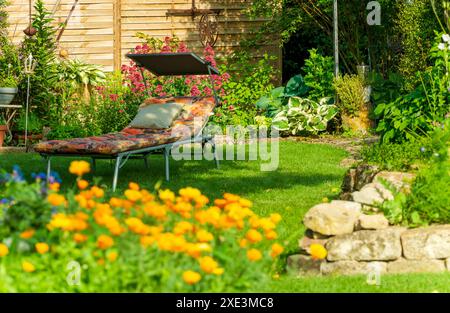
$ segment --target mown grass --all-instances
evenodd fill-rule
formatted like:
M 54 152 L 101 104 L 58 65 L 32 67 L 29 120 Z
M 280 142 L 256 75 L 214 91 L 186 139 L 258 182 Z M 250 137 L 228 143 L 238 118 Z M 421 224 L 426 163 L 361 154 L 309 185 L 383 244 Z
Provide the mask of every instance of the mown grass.
M 190 186 L 198 188 L 211 199 L 219 197 L 225 192 L 235 193 L 254 201 L 254 211 L 262 215 L 278 212 L 284 217 L 280 225 L 279 238 L 287 247 L 285 256 L 296 252 L 298 239 L 304 231 L 301 220 L 306 211 L 324 198 L 333 198 L 340 186 L 346 169 L 338 164 L 348 154 L 343 150 L 326 145 L 300 143 L 285 141 L 280 143 L 279 158 L 279 168 L 275 171 L 267 172 L 261 171 L 261 161 L 222 161 L 220 169 L 216 169 L 212 161 L 171 161 L 171 182 L 164 181 L 164 164 L 160 154 L 150 157 L 150 168 L 146 170 L 142 160 L 130 160 L 121 170 L 118 188 L 119 193 L 131 180 L 151 190 L 158 184 L 165 188 L 176 190 L 186 186 Z M 381 292 L 450 291 L 450 274 L 440 274 L 382 276 L 382 286 L 371 286 L 366 283 L 365 277 L 321 277 L 293 278 L 282 274 L 280 280 L 275 280 L 255 291 L 276 292 Z M 45 164 L 37 154 L 0 154 L 0 168 L 9 170 L 17 163 L 27 175 L 45 170 Z M 71 187 L 76 180 L 67 171 L 71 158 L 60 158 L 53 161 L 53 170 L 59 172 L 63 180 L 65 188 Z M 97 161 L 97 169 L 89 178 L 97 177 L 107 186 L 111 185 L 113 168 L 109 161 Z

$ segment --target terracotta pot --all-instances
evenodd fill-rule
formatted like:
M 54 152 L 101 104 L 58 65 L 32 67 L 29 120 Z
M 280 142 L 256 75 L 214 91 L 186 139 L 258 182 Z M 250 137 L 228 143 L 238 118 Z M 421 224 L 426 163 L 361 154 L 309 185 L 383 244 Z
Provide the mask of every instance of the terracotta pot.
M 7 129 L 7 126 L 5 125 L 0 125 L 0 147 L 4 146 L 3 145 L 4 140 Z

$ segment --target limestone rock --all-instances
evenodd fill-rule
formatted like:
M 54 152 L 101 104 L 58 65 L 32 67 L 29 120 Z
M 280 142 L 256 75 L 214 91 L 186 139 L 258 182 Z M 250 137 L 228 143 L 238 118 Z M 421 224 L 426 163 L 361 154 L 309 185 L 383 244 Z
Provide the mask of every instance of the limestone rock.
M 365 261 L 383 261 L 394 260 L 400 257 L 402 253 L 402 249 L 400 239 L 400 235 L 406 229 L 399 227 L 392 227 L 382 230 L 363 230 L 355 232 L 351 234 L 347 234 L 334 237 L 329 240 L 326 245 L 328 252 L 327 260 L 332 261 L 348 260 Z
M 297 276 L 308 275 L 320 275 L 320 266 L 323 261 L 314 260 L 309 256 L 298 254 L 296 255 L 292 255 L 288 256 L 287 261 L 287 274 Z
M 383 214 L 377 214 L 371 215 L 361 214 L 359 218 L 359 226 L 361 229 L 370 230 L 384 229 L 388 227 L 389 226 L 389 222 Z
M 365 164 L 361 164 L 355 168 L 349 169 L 347 173 L 344 178 L 342 186 L 342 192 L 352 192 L 360 189 L 365 185 L 372 182 L 372 181 L 379 170 L 377 166 L 369 165 Z
M 394 198 L 392 192 L 390 191 L 380 183 L 370 183 L 363 187 L 360 191 L 356 191 L 352 193 L 353 200 L 359 203 L 371 206 L 378 206 L 386 200 L 391 200 Z
M 311 208 L 304 217 L 303 221 L 306 227 L 315 232 L 325 235 L 336 235 L 349 233 L 353 232 L 355 223 L 357 220 L 361 212 L 361 205 L 358 203 L 339 200 L 335 200 L 329 203 L 321 203 Z
M 446 271 L 445 262 L 442 260 L 409 260 L 402 258 L 395 261 L 388 263 L 387 268 L 388 273 L 416 273 L 437 272 L 441 272 Z
M 368 275 L 372 273 L 376 273 L 381 274 L 386 272 L 387 266 L 385 262 L 368 262 L 346 261 L 339 261 L 335 262 L 323 262 L 320 267 L 321 273 L 324 275 L 336 274 L 339 275 Z
M 423 228 L 412 229 L 407 231 L 402 234 L 401 239 L 405 258 L 417 260 L 422 259 L 441 259 L 450 258 L 450 225 L 440 225 L 438 226 L 434 226 Z
M 414 180 L 416 176 L 415 174 L 411 173 L 398 172 L 394 172 L 382 171 L 375 175 L 374 180 L 374 182 L 381 182 L 384 180 L 391 184 L 399 190 L 402 189 L 410 190 L 410 186 L 411 184 Z

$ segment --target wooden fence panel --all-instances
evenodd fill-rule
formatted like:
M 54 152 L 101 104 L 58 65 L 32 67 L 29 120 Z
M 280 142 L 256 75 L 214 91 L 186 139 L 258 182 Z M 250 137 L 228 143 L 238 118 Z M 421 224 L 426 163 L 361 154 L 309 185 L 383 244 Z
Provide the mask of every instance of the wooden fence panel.
M 79 58 L 92 63 L 101 65 L 108 71 L 119 69 L 121 64 L 128 61 L 124 55 L 141 42 L 135 36 L 136 32 L 142 32 L 151 36 L 162 39 L 167 36 L 177 36 L 187 44 L 189 48 L 201 55 L 203 48 L 200 42 L 198 31 L 199 16 L 194 19 L 190 16 L 166 16 L 168 9 L 190 9 L 192 4 L 191 0 L 79 0 L 60 42 L 60 47 L 68 50 L 70 57 Z M 264 20 L 260 19 L 250 19 L 242 10 L 248 6 L 247 0 L 197 0 L 196 4 L 199 9 L 222 9 L 218 18 L 219 24 L 219 35 L 215 48 L 219 56 L 230 53 L 239 47 L 239 42 L 251 35 Z M 16 44 L 24 38 L 23 30 L 28 26 L 28 0 L 11 0 L 11 4 L 8 8 L 10 26 L 8 31 Z M 55 25 L 63 23 L 68 15 L 75 0 L 43 0 L 49 11 L 54 11 Z M 281 49 L 275 44 L 260 49 L 277 55 L 281 62 Z M 260 51 L 254 58 L 262 56 Z

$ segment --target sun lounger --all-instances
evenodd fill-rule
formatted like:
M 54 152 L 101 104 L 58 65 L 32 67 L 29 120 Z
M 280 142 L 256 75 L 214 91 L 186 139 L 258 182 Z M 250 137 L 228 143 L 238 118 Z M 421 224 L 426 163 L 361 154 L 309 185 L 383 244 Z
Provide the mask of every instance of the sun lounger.
M 151 98 L 146 100 L 147 103 L 154 103 L 175 102 L 183 104 L 183 112 L 173 123 L 170 129 L 156 129 L 126 128 L 119 132 L 97 136 L 64 140 L 55 140 L 45 141 L 37 144 L 33 147 L 41 156 L 47 160 L 47 177 L 51 170 L 51 159 L 55 157 L 71 157 L 78 156 L 92 158 L 94 168 L 97 159 L 111 159 L 115 160 L 114 174 L 112 187 L 114 192 L 117 186 L 119 171 L 128 160 L 138 158 L 143 159 L 147 167 L 147 158 L 152 152 L 163 151 L 165 162 L 165 175 L 167 182 L 170 178 L 169 161 L 171 149 L 176 146 L 194 143 L 211 144 L 216 165 L 219 165 L 214 142 L 212 136 L 203 135 L 203 129 L 218 102 L 218 98 L 215 94 L 214 97 L 197 98 L 193 97 L 159 98 Z M 202 75 L 209 74 L 212 81 L 212 73 L 218 74 L 218 71 L 193 53 L 175 53 L 171 54 L 135 54 L 127 56 L 134 60 L 138 66 L 144 67 L 157 75 Z

